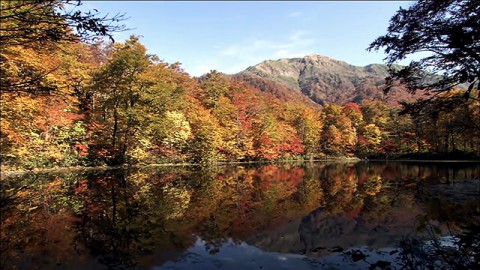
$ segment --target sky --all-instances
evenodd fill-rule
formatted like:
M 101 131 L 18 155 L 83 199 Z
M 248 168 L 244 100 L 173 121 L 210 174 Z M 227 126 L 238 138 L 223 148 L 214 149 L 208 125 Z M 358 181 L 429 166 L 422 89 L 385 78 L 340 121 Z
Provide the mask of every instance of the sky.
M 123 42 L 132 34 L 141 36 L 141 43 L 145 45 L 148 51 L 168 63 L 180 62 L 185 71 L 194 76 L 199 76 L 213 70 L 229 74 L 236 73 L 265 60 L 273 60 L 284 58 L 302 57 L 311 54 L 319 54 L 360 66 L 376 63 L 383 63 L 384 52 L 366 52 L 368 45 L 379 36 L 386 34 L 390 19 L 400 7 L 408 7 L 412 2 L 399 1 L 250 1 L 91 1 L 83 2 L 82 10 L 97 9 L 100 13 L 114 15 L 118 13 L 125 14 L 128 19 L 123 23 L 131 30 L 114 34 L 116 42 Z

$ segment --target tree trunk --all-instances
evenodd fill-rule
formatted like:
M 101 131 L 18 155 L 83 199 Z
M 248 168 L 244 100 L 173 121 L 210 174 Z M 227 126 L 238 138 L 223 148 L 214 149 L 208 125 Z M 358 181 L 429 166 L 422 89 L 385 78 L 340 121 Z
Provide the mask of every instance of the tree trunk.
M 116 107 L 114 110 L 114 123 L 112 135 L 112 146 L 115 147 L 116 145 L 116 140 L 118 129 L 118 113 Z

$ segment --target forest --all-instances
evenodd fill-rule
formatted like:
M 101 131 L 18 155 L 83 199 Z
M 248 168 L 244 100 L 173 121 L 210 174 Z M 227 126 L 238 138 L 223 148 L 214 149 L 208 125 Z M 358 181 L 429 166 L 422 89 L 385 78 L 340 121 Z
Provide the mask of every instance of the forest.
M 433 101 L 415 106 L 407 104 L 391 106 L 379 100 L 363 100 L 360 104 L 352 102 L 345 105 L 307 103 L 298 97 L 286 101 L 277 95 L 275 89 L 261 89 L 249 81 L 214 70 L 200 77 L 193 77 L 184 71 L 180 63 L 166 63 L 158 56 L 149 54 L 140 37 L 133 35 L 124 42 L 85 38 L 87 32 L 107 37 L 111 26 L 90 13 L 69 13 L 61 16 L 55 11 L 69 4 L 62 1 L 41 1 L 37 2 L 3 1 L 2 8 L 0 68 L 1 74 L 1 158 L 2 170 L 8 170 L 76 166 L 94 166 L 132 164 L 187 163 L 214 164 L 218 162 L 299 160 L 324 159 L 343 157 L 396 158 L 427 155 L 434 158 L 438 156 L 480 158 L 480 100 L 477 91 L 456 89 L 439 93 Z M 464 99 L 467 92 L 470 98 Z M 122 20 L 114 17 L 112 21 Z

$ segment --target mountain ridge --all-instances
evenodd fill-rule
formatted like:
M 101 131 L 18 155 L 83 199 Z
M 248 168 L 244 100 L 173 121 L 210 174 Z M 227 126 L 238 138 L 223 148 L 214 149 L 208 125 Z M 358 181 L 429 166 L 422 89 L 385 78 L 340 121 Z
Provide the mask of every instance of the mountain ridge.
M 309 54 L 303 57 L 291 58 L 283 58 L 275 60 L 265 60 L 234 75 L 248 83 L 255 80 L 264 80 L 273 82 L 281 85 L 295 92 L 300 93 L 317 103 L 321 105 L 332 103 L 343 105 L 349 102 L 353 102 L 360 103 L 364 100 L 381 100 L 393 106 L 398 105 L 398 101 L 411 100 L 424 96 L 420 92 L 414 95 L 409 94 L 401 87 L 396 87 L 386 96 L 383 91 L 385 79 L 388 75 L 388 68 L 385 64 L 374 63 L 363 66 L 358 66 L 326 56 L 315 54 Z

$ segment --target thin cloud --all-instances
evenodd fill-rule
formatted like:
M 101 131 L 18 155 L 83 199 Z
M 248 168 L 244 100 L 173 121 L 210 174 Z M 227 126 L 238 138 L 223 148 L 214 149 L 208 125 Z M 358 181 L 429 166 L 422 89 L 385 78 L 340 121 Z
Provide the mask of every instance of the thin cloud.
M 276 41 L 265 39 L 261 39 L 245 41 L 238 44 L 234 44 L 224 48 L 219 51 L 220 56 L 229 56 L 242 58 L 256 56 L 269 56 L 278 54 L 285 55 L 285 52 L 291 52 L 292 49 L 306 51 L 316 42 L 313 38 L 308 37 L 308 33 L 304 31 L 298 31 L 293 33 L 285 40 Z
M 286 16 L 291 17 L 297 17 L 303 15 L 303 13 L 299 11 L 294 12 L 290 13 Z
M 190 73 L 195 76 L 198 76 L 208 72 L 213 69 L 226 73 L 236 73 L 242 71 L 248 67 L 259 63 L 265 60 L 273 59 L 286 58 L 301 57 L 314 52 L 313 48 L 316 43 L 314 39 L 310 37 L 308 32 L 304 31 L 295 31 L 282 40 L 260 39 L 253 39 L 245 40 L 239 43 L 219 48 L 217 58 L 209 60 L 209 66 L 205 63 L 199 64 L 191 68 Z

